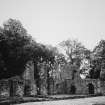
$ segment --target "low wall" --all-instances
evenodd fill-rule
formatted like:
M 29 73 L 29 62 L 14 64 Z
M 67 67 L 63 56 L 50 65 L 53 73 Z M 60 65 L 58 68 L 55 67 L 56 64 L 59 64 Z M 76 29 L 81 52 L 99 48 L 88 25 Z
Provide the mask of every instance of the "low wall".
M 1 80 L 0 83 L 0 97 L 4 97 L 8 98 L 10 95 L 10 89 L 8 80 Z
M 105 94 L 105 82 L 99 81 L 101 80 L 93 79 L 83 79 L 85 80 L 81 79 L 75 80 L 70 79 L 66 79 L 65 81 L 60 82 L 55 85 L 56 89 L 54 90 L 56 90 L 56 94 L 101 94 L 99 93 Z M 89 85 L 93 86 L 89 88 Z
M 5 80 L 1 80 L 0 83 L 0 97 L 6 97 L 7 98 L 11 96 L 23 96 L 24 94 L 24 82 L 18 78 L 12 78 Z

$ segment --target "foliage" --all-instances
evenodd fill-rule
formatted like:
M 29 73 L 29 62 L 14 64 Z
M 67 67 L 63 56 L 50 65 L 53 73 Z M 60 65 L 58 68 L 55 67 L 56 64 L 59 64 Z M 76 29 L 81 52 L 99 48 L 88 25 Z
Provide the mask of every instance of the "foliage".
M 99 79 L 104 80 L 105 78 L 105 40 L 101 40 L 97 46 L 95 46 L 95 48 L 93 50 L 91 60 L 91 64 L 90 77 L 93 78 L 101 78 Z
M 40 70 L 38 69 L 38 65 L 40 64 L 42 65 L 43 63 L 46 67 L 47 75 L 48 76 L 47 79 L 56 74 L 59 70 L 56 72 L 54 72 L 58 69 L 63 68 L 68 64 L 73 68 L 81 69 L 81 73 L 82 73 L 86 74 L 88 70 L 89 72 L 89 77 L 92 78 L 100 78 L 101 80 L 105 80 L 105 40 L 101 40 L 97 46 L 96 45 L 92 52 L 91 52 L 87 49 L 77 40 L 73 40 L 69 39 L 60 43 L 60 47 L 63 48 L 64 52 L 65 52 L 66 56 L 62 53 L 59 52 L 57 48 L 50 45 L 45 45 L 38 43 L 34 40 L 32 38 L 27 32 L 19 20 L 11 19 L 10 19 L 5 22 L 4 21 L 3 27 L 0 27 L 0 78 L 8 78 L 12 76 L 19 75 L 24 72 L 24 68 L 27 62 L 27 61 L 32 60 L 34 61 L 35 69 L 35 78 L 37 82 L 39 81 L 40 77 Z M 88 63 L 84 63 L 84 60 L 88 60 L 90 62 Z
M 6 66 L 1 69 L 0 70 L 0 77 L 3 78 L 8 78 L 15 75 L 20 75 L 23 71 L 25 69 L 23 69 L 26 63 L 30 58 L 30 52 L 28 52 L 26 51 L 28 47 L 26 46 L 29 46 L 31 44 L 31 40 L 32 40 L 30 36 L 28 34 L 26 30 L 25 30 L 20 22 L 20 21 L 14 19 L 10 19 L 3 24 L 3 28 L 0 29 L 0 50 L 1 58 L 3 63 L 1 67 L 4 65 Z
M 76 40 L 71 40 L 69 39 L 60 43 L 60 46 L 63 47 L 63 48 L 65 51 L 68 59 L 71 64 L 72 64 L 76 63 L 79 67 L 80 65 L 80 63 L 83 58 L 85 54 L 86 49 L 87 50 L 81 43 Z
M 3 24 L 3 28 L 0 28 L 0 79 L 4 78 L 8 78 L 16 75 L 20 75 L 24 72 L 26 63 L 30 60 L 32 60 L 34 61 L 35 71 L 34 73 L 37 85 L 37 87 L 40 87 L 39 81 L 41 77 L 41 72 L 38 67 L 40 63 L 42 66 L 43 64 L 47 67 L 46 68 L 44 72 L 47 72 L 47 79 L 49 79 L 49 72 L 51 72 L 53 70 L 54 66 L 56 51 L 57 51 L 56 47 L 46 46 L 42 44 L 35 42 L 32 38 L 27 32 L 22 25 L 20 21 L 14 19 L 10 19 Z

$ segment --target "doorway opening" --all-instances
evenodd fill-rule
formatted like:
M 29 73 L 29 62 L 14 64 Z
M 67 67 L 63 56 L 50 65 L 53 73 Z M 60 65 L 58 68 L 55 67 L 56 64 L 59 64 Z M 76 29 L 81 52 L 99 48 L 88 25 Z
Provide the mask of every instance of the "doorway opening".
M 71 85 L 70 93 L 73 94 L 77 93 L 76 92 L 76 87 L 73 85 Z
M 94 94 L 94 85 L 91 83 L 89 83 L 88 86 L 88 90 L 89 94 Z

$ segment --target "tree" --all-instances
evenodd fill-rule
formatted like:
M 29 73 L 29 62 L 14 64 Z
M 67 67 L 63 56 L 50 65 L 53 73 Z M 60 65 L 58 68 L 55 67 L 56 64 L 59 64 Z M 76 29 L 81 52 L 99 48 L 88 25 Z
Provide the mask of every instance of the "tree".
M 72 79 L 76 78 L 75 77 L 75 72 L 76 74 L 77 70 L 80 70 L 78 72 L 82 73 L 80 74 L 85 74 L 87 71 L 87 69 L 83 69 L 85 70 L 81 69 L 81 66 L 84 59 L 90 59 L 90 51 L 83 46 L 78 40 L 74 40 L 68 39 L 68 40 L 61 42 L 60 45 L 64 50 L 67 57 L 67 62 L 68 62 L 70 66 L 69 67 L 69 71 L 70 69 Z
M 0 52 L 3 64 L 4 65 L 6 66 L 2 68 L 2 71 L 0 68 L 0 75 L 1 73 L 0 77 L 3 78 L 8 78 L 12 76 L 19 75 L 24 71 L 24 67 L 26 63 L 31 57 L 30 52 L 26 51 L 28 47 L 31 43 L 32 39 L 28 34 L 26 30 L 22 25 L 20 21 L 14 19 L 10 19 L 3 24 L 3 28 L 0 29 Z M 30 48 L 31 50 L 31 47 Z
M 81 43 L 76 40 L 73 40 L 69 39 L 65 41 L 64 41 L 59 44 L 64 50 L 67 56 L 68 60 L 70 63 L 70 64 L 74 64 L 75 62 L 79 67 L 80 65 L 81 59 L 83 59 L 83 58 L 86 54 L 85 53 L 87 50 Z
M 105 40 L 101 40 L 97 46 L 95 46 L 95 48 L 93 50 L 91 60 L 91 64 L 90 77 L 93 78 L 100 78 L 101 80 L 105 80 Z

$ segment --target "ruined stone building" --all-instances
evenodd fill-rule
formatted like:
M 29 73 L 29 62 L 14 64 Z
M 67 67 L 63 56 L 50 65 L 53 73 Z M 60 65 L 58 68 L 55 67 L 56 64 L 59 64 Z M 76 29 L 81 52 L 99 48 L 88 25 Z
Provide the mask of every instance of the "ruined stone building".
M 101 81 L 98 79 L 97 79 L 83 78 L 85 79 L 81 78 L 80 73 L 80 71 L 76 69 L 79 69 L 75 67 L 68 67 L 71 65 L 66 65 L 61 72 L 62 72 L 64 73 L 61 73 L 60 78 L 58 81 L 56 79 L 55 85 L 56 89 L 55 87 L 55 93 L 58 94 L 105 94 L 105 81 Z M 75 69 L 73 70 L 68 70 L 70 69 Z
M 79 71 L 72 72 L 68 69 L 70 69 L 69 65 L 66 65 L 65 68 L 64 67 L 62 71 L 58 71 L 62 73 L 58 73 L 57 78 L 49 78 L 49 89 L 48 91 L 48 86 L 47 82 L 45 78 L 40 79 L 40 95 L 57 94 L 105 94 L 105 81 L 101 81 L 97 79 L 81 79 L 79 72 Z M 36 81 L 34 77 L 34 65 L 32 61 L 29 61 L 26 66 L 26 68 L 23 74 L 20 76 L 13 77 L 8 79 L 0 80 L 0 97 L 20 96 L 22 97 L 25 96 L 34 96 L 38 95 L 37 93 L 37 89 L 38 89 L 36 85 Z M 46 77 L 46 73 L 44 69 L 46 69 L 47 68 L 42 65 L 40 68 L 43 75 L 45 75 L 41 77 Z M 75 69 L 77 69 L 76 67 Z

